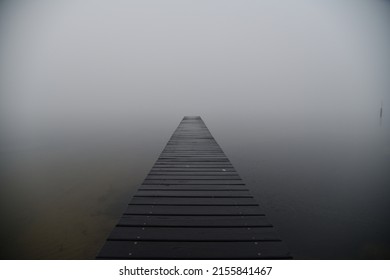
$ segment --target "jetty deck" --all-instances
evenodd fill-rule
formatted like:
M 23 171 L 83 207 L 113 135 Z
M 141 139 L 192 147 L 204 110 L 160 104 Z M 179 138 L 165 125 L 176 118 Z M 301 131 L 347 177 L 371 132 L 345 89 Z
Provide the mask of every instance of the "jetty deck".
M 184 117 L 172 136 L 148 175 L 131 200 L 119 221 L 109 236 L 97 257 L 99 259 L 287 259 L 292 257 L 271 224 L 267 220 L 264 213 L 200 117 Z

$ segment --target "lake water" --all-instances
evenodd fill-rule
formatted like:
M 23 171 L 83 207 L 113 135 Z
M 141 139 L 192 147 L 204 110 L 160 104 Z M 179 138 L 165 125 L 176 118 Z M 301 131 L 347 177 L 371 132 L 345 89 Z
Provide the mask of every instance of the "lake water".
M 390 258 L 390 240 L 389 212 L 390 204 L 390 180 L 388 171 L 390 164 L 389 140 L 384 128 L 373 120 L 355 126 L 341 122 L 316 125 L 313 120 L 305 122 L 275 122 L 271 125 L 265 120 L 235 116 L 202 116 L 214 136 L 250 188 L 252 192 L 264 207 L 269 219 L 274 225 L 296 259 L 343 259 Z M 131 196 L 147 174 L 172 133 L 182 118 L 173 114 L 165 118 L 131 119 L 127 126 L 78 131 L 53 131 L 45 133 L 31 134 L 29 139 L 14 140 L 7 150 L 2 152 L 5 165 L 3 176 L 4 182 L 1 193 L 2 259 L 93 259 L 123 211 Z

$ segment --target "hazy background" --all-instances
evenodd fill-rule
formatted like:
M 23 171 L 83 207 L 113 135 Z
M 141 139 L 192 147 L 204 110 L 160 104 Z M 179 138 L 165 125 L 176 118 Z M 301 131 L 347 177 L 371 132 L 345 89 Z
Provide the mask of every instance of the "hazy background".
M 281 1 L 184 0 L 148 1 L 79 1 L 22 0 L 0 2 L 0 180 L 0 258 L 45 259 L 77 259 L 94 258 L 128 202 L 131 195 L 147 174 L 172 133 L 184 115 L 200 115 L 255 195 L 264 206 L 270 219 L 296 258 L 390 258 L 390 176 L 388 171 L 390 166 L 390 3 L 386 1 L 333 0 Z M 383 119 L 380 126 L 379 113 L 383 101 Z

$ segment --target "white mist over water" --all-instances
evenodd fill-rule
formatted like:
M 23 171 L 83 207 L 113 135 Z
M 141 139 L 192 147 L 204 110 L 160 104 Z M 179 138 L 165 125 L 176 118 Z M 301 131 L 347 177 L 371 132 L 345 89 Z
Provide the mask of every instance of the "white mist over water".
M 385 212 L 390 193 L 383 187 L 389 180 L 382 170 L 389 166 L 390 59 L 388 53 L 390 46 L 390 9 L 387 1 L 202 1 L 43 1 L 3 1 L 0 12 L 0 87 L 2 175 L 5 186 L 1 191 L 1 205 L 9 231 L 3 234 L 7 244 L 20 250 L 3 248 L 4 258 L 92 258 L 119 216 L 130 194 L 145 176 L 183 115 L 201 115 L 215 137 L 240 173 L 266 208 L 271 219 L 298 258 L 361 258 L 389 256 L 389 240 L 376 232 L 388 233 Z M 356 237 L 344 248 L 346 236 L 360 229 L 366 237 Z M 379 108 L 383 99 L 383 123 L 379 128 Z M 331 243 L 342 248 L 333 251 Z M 49 243 L 42 247 L 42 240 Z

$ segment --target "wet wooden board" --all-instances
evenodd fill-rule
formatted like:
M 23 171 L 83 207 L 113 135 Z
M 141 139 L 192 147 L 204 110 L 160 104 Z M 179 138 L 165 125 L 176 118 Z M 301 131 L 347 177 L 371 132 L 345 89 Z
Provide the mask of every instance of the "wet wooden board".
M 173 197 L 140 197 L 134 196 L 130 202 L 130 205 L 220 205 L 231 206 L 229 205 L 235 206 L 242 205 L 247 206 L 258 205 L 255 199 L 251 197 L 250 198 L 234 197 Z
M 148 178 L 152 178 L 149 176 L 154 176 L 159 175 L 165 177 L 159 177 L 161 178 L 165 178 L 168 176 L 172 177 L 173 176 L 188 176 L 186 175 L 193 176 L 238 176 L 237 172 L 220 171 L 214 172 L 216 171 L 205 171 L 201 172 L 191 171 L 190 172 L 186 171 L 179 171 L 175 172 L 171 171 L 172 172 L 162 171 L 154 171 L 152 170 L 149 174 Z M 196 178 L 198 177 L 194 177 L 192 178 Z
M 191 185 L 173 185 L 166 184 L 162 185 L 141 185 L 138 190 L 180 190 L 184 191 L 191 190 L 205 190 L 212 191 L 210 190 L 220 191 L 224 191 L 243 190 L 247 190 L 247 189 L 245 185 L 195 185 L 197 184 Z
M 124 214 L 134 214 L 150 216 L 151 215 L 232 215 L 230 216 L 239 215 L 264 215 L 264 212 L 257 206 L 236 206 L 228 205 L 230 206 L 222 205 L 158 205 L 128 205 L 128 206 Z
M 134 197 L 213 197 L 211 198 L 218 197 L 252 197 L 249 191 L 214 191 L 200 190 L 188 191 L 184 191 L 180 190 L 139 190 Z
M 216 227 L 272 227 L 264 215 L 252 216 L 246 216 L 242 215 L 234 216 L 186 216 L 184 215 L 180 216 L 176 215 L 164 216 L 155 215 L 146 217 L 142 215 L 125 215 L 119 220 L 118 226 L 122 226 L 161 227 L 207 227 L 211 228 Z
M 291 257 L 283 243 L 279 241 L 267 241 L 263 242 L 253 241 L 246 241 L 236 242 L 224 241 L 217 242 L 213 241 L 209 242 L 185 242 L 173 241 L 169 242 L 137 241 L 131 241 L 109 240 L 101 250 L 98 258 L 105 259 L 290 259 Z
M 267 220 L 263 210 L 254 198 L 200 117 L 184 117 L 142 184 L 131 200 L 115 228 L 111 232 L 97 257 L 99 259 L 282 259 L 291 258 L 290 254 L 273 227 Z
M 182 162 L 178 162 L 174 163 L 170 162 L 165 162 L 157 161 L 154 166 L 157 167 L 159 166 L 164 167 L 178 167 L 182 168 L 197 167 L 197 168 L 202 167 L 207 167 L 205 168 L 214 167 L 222 167 L 220 168 L 229 167 L 233 167 L 231 163 L 229 162 Z
M 181 241 L 217 241 L 215 242 L 224 241 L 246 241 L 250 240 L 257 241 L 280 241 L 280 239 L 273 228 L 269 227 L 253 227 L 255 228 L 247 227 L 145 227 L 139 226 L 141 227 L 115 227 L 108 238 L 108 240 L 117 240 L 138 241 L 142 238 L 143 241 L 170 241 L 174 240 Z
M 214 180 L 206 179 L 153 179 L 148 179 L 144 180 L 143 184 L 146 185 L 159 185 L 163 184 L 170 185 L 179 185 L 183 184 L 190 185 L 239 185 L 245 185 L 241 179 L 228 179 L 222 180 L 224 179 L 215 178 Z
M 166 174 L 164 175 L 161 174 L 157 175 L 148 175 L 145 180 L 240 180 L 240 178 L 237 174 L 227 176 L 227 175 L 222 174 L 216 175 L 202 175 L 198 174 L 194 175 L 178 174 Z
M 153 168 L 152 167 L 150 175 L 156 172 L 160 172 L 163 171 L 165 175 L 166 174 L 170 174 L 167 172 L 186 172 L 197 173 L 201 172 L 202 173 L 207 174 L 210 172 L 235 172 L 234 168 L 223 168 L 219 167 L 199 168 L 201 167 L 195 168 L 187 168 L 189 167 L 177 168 L 163 167 L 161 168 Z

